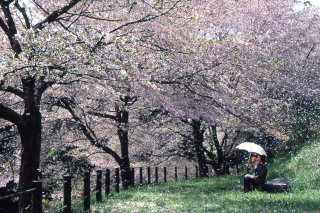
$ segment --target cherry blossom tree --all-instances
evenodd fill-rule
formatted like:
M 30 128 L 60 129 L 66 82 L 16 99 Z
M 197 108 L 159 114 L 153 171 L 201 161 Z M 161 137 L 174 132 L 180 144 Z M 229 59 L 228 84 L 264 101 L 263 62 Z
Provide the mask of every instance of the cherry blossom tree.
M 80 82 L 92 75 L 97 76 L 100 70 L 94 64 L 101 64 L 103 58 L 93 57 L 99 46 L 107 46 L 113 43 L 110 34 L 114 34 L 115 39 L 123 34 L 130 32 L 130 27 L 135 24 L 145 22 L 156 18 L 167 13 L 169 6 L 162 10 L 143 1 L 139 3 L 130 1 L 114 1 L 109 2 L 95 1 L 81 1 L 77 0 L 65 1 L 28 1 L 26 6 L 20 1 L 1 1 L 2 13 L 0 20 L 0 26 L 2 30 L 1 71 L 1 93 L 0 118 L 16 125 L 21 138 L 22 150 L 19 189 L 23 190 L 31 187 L 32 180 L 35 180 L 40 161 L 42 130 L 42 109 L 43 99 L 51 97 L 59 90 L 61 96 L 68 94 L 68 86 Z M 20 212 L 30 204 L 30 196 L 23 196 L 20 200 Z M 103 24 L 95 25 L 98 19 Z M 177 2 L 171 2 L 172 8 Z
M 124 189 L 128 189 L 128 186 L 131 185 L 131 173 L 129 153 L 129 106 L 133 104 L 137 101 L 137 98 L 131 98 L 128 96 L 120 97 L 123 103 L 120 107 L 119 103 L 115 105 L 114 114 L 109 113 L 104 111 L 107 110 L 103 107 L 101 112 L 101 107 L 97 107 L 89 108 L 86 112 L 82 109 L 82 115 L 78 115 L 76 112 L 78 105 L 74 101 L 70 100 L 64 98 L 59 101 L 58 105 L 68 110 L 85 136 L 90 141 L 92 145 L 102 150 L 107 154 L 111 155 L 119 166 L 121 171 L 121 176 L 122 184 Z M 96 127 L 94 130 L 93 126 L 97 125 L 96 118 L 94 122 L 88 122 L 88 120 L 94 120 L 89 118 L 90 115 L 102 118 L 111 120 L 108 122 L 109 128 L 113 125 L 117 127 L 115 131 L 118 137 L 119 142 L 120 146 L 120 154 L 113 148 L 112 137 L 115 133 L 111 131 L 110 134 L 106 134 L 104 129 L 102 129 L 102 132 L 98 132 Z M 101 124 L 99 125 L 105 128 L 105 125 Z
M 291 123 L 300 124 L 299 129 L 300 141 L 304 141 L 307 132 L 310 131 L 311 126 L 318 126 L 319 122 L 319 118 L 317 115 L 319 100 L 319 85 L 315 79 L 319 76 L 318 57 L 319 52 L 318 47 L 319 41 L 316 30 L 319 29 L 317 11 L 310 7 L 306 7 L 301 10 L 296 10 L 293 1 L 285 1 L 277 2 L 273 1 L 271 2 L 255 2 L 249 7 L 242 8 L 239 12 L 241 15 L 238 19 L 239 23 L 234 22 L 234 28 L 238 35 L 237 39 L 241 41 L 241 45 L 237 45 L 236 51 L 232 52 L 235 58 L 243 58 L 241 65 L 238 69 L 238 74 L 242 79 L 242 83 L 239 84 L 250 97 L 246 98 L 246 102 L 247 107 L 243 105 L 242 109 L 247 110 L 252 120 L 253 117 L 259 118 L 259 124 L 267 130 L 278 129 L 284 134 Z M 241 28 L 237 27 L 241 23 L 247 23 Z
M 178 8 L 174 18 L 163 20 L 149 29 L 152 36 L 144 38 L 141 51 L 150 57 L 137 58 L 130 64 L 134 74 L 127 73 L 127 76 L 140 74 L 138 81 L 145 90 L 146 97 L 161 105 L 175 116 L 197 120 L 204 120 L 210 125 L 226 126 L 228 122 L 226 113 L 251 126 L 257 127 L 268 133 L 282 140 L 288 140 L 288 127 L 293 126 L 298 127 L 300 140 L 304 140 L 311 126 L 319 126 L 319 117 L 317 113 L 319 109 L 319 83 L 313 76 L 319 76 L 317 50 L 319 41 L 316 32 L 319 27 L 318 17 L 310 7 L 300 11 L 295 10 L 295 5 L 293 1 L 270 1 L 266 2 L 256 1 L 219 2 L 203 1 L 199 4 L 196 0 Z M 152 98 L 146 95 L 152 91 Z
M 3 35 L 2 46 L 3 64 L 1 68 L 1 91 L 0 117 L 16 125 L 21 138 L 22 152 L 19 185 L 20 190 L 26 189 L 31 187 L 32 180 L 36 179 L 37 171 L 40 161 L 42 122 L 40 109 L 41 101 L 44 92 L 51 86 L 58 82 L 54 79 L 52 79 L 50 74 L 57 72 L 57 77 L 63 78 L 66 74 L 66 67 L 51 66 L 53 65 L 48 63 L 46 67 L 38 68 L 35 55 L 39 56 L 42 52 L 36 52 L 37 48 L 34 43 L 26 44 L 18 35 L 23 35 L 32 41 L 33 37 L 42 36 L 37 33 L 46 26 L 53 23 L 81 1 L 73 1 L 54 11 L 45 18 L 33 23 L 26 11 L 19 3 L 19 1 L 2 1 L 1 3 L 3 18 L 0 18 L 0 23 Z M 21 197 L 19 205 L 22 212 L 30 203 L 30 196 Z M 19 16 L 24 21 L 18 20 Z
M 301 11 L 294 10 L 294 1 L 273 1 L 263 2 L 257 1 L 241 2 L 204 2 L 204 4 L 190 5 L 191 10 L 183 10 L 175 21 L 180 24 L 179 20 L 189 20 L 182 28 L 163 29 L 159 27 L 155 30 L 180 31 L 179 36 L 173 36 L 174 43 L 166 42 L 159 32 L 159 39 L 151 44 L 159 50 L 167 50 L 166 54 L 160 55 L 154 60 L 159 61 L 149 76 L 150 84 L 149 88 L 165 96 L 157 97 L 169 110 L 177 115 L 204 118 L 208 121 L 222 123 L 224 119 L 223 113 L 228 113 L 247 123 L 261 128 L 273 135 L 283 139 L 287 139 L 285 130 L 289 123 L 294 120 L 292 111 L 307 111 L 315 124 L 319 120 L 315 113 L 318 109 L 318 84 L 313 76 L 318 76 L 317 48 L 318 40 L 316 32 L 318 28 L 318 17 L 313 10 L 307 8 Z M 307 109 L 311 107 L 313 112 Z M 166 33 L 170 35 L 174 33 Z

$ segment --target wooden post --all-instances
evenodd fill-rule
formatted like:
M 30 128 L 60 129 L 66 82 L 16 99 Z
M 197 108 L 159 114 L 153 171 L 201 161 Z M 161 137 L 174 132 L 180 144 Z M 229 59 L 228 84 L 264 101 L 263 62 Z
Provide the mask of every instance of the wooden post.
M 37 190 L 33 191 L 33 200 L 32 213 L 42 213 L 42 182 L 40 181 L 33 181 L 32 183 L 34 188 Z
M 115 190 L 118 194 L 120 187 L 119 188 L 120 183 L 120 179 L 119 168 L 116 168 L 115 171 L 115 179 L 116 183 Z
M 155 167 L 155 183 L 158 183 L 159 181 L 158 171 L 158 167 Z
M 71 184 L 71 176 L 69 175 L 65 175 L 64 177 L 63 175 L 64 183 L 64 199 L 63 203 L 64 207 L 63 213 L 71 213 L 71 189 L 72 191 Z
M 149 166 L 147 170 L 148 180 L 148 184 L 151 184 L 151 169 Z
M 84 211 L 90 210 L 90 173 L 89 171 L 84 173 Z
M 144 168 L 140 167 L 140 173 L 139 171 L 140 175 L 140 185 L 143 185 L 143 169 Z
M 196 178 L 199 178 L 199 169 L 197 165 L 196 168 Z
M 96 198 L 97 202 L 101 202 L 102 200 L 102 170 L 97 170 L 97 174 L 96 189 Z
M 110 193 L 110 169 L 106 169 L 105 180 L 105 195 L 107 198 Z
M 188 179 L 188 169 L 189 168 L 185 167 L 185 179 Z
M 178 169 L 179 168 L 175 167 L 175 180 L 178 180 Z
M 131 168 L 131 186 L 134 187 L 135 183 L 135 169 L 133 168 Z
M 165 170 L 163 170 L 164 174 L 164 182 L 167 182 L 167 168 L 166 167 L 162 168 Z

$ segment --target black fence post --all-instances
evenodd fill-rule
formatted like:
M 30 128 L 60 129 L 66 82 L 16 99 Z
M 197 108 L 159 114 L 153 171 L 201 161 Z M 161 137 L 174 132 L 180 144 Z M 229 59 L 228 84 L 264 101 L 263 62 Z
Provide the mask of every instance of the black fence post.
M 164 182 L 167 182 L 167 168 L 166 167 L 162 168 L 165 170 L 163 170 L 164 174 Z
M 97 202 L 101 202 L 102 200 L 102 170 L 97 170 L 97 174 L 96 189 L 96 198 Z
M 120 186 L 120 179 L 119 168 L 116 168 L 115 171 L 115 181 L 116 183 L 115 190 L 118 194 L 120 188 L 119 184 Z
M 185 179 L 188 179 L 188 169 L 189 168 L 185 167 Z
M 149 166 L 147 169 L 148 180 L 148 184 L 151 184 L 151 169 Z
M 199 178 L 199 169 L 197 165 L 196 168 L 196 178 Z
M 134 187 L 135 183 L 135 168 L 131 168 L 131 186 Z
M 179 168 L 175 167 L 175 180 L 178 180 L 178 169 Z
M 32 182 L 34 189 L 35 187 L 35 191 L 33 191 L 33 200 L 32 213 L 42 213 L 42 182 L 40 181 L 34 181 Z
M 155 183 L 158 183 L 159 181 L 158 171 L 158 167 L 155 167 Z
M 107 198 L 110 193 L 110 169 L 106 169 L 105 180 L 105 195 Z
M 64 181 L 64 199 L 63 203 L 64 207 L 63 213 L 71 213 L 71 189 L 72 191 L 71 186 L 71 176 L 69 175 L 65 175 L 64 177 L 63 175 Z
M 140 173 L 139 171 L 140 175 L 140 185 L 143 185 L 143 169 L 144 168 L 140 167 Z
M 89 171 L 84 173 L 84 211 L 90 210 L 90 173 Z

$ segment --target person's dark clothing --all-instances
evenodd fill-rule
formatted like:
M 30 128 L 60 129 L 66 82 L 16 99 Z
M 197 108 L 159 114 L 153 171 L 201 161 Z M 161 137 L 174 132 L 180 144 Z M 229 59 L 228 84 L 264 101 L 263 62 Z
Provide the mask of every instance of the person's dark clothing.
M 257 181 L 258 184 L 264 184 L 266 180 L 267 173 L 267 169 L 266 164 L 262 163 L 261 164 L 257 164 L 259 165 L 254 169 L 254 173 L 253 174 L 254 176 L 258 176 Z
M 246 175 L 244 178 L 244 191 L 246 192 L 259 187 L 263 187 L 264 184 L 266 180 L 267 172 L 267 168 L 265 164 L 257 164 L 254 169 L 253 171 L 253 175 Z M 254 176 L 259 176 L 256 178 L 252 177 Z
M 248 175 L 247 174 L 244 178 L 244 192 L 248 192 L 252 190 L 257 188 L 258 186 L 257 182 L 257 178 L 253 178 L 252 176 Z

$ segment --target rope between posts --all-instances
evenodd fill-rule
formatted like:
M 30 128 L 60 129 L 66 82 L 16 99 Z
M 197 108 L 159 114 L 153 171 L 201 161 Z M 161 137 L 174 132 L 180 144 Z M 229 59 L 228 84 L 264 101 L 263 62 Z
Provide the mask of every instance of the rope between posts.
M 16 193 L 14 194 L 9 195 L 2 197 L 0 197 L 0 200 L 7 199 L 7 198 L 16 197 L 20 195 L 32 192 L 36 190 L 36 188 L 31 188 L 33 189 L 29 189 L 25 191 Z

